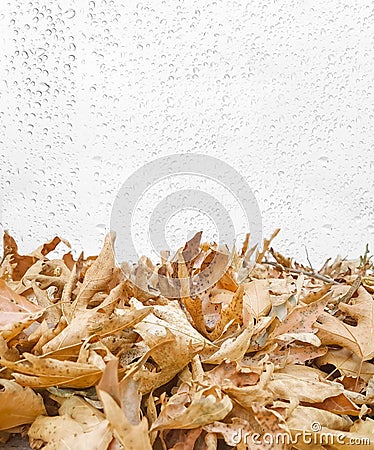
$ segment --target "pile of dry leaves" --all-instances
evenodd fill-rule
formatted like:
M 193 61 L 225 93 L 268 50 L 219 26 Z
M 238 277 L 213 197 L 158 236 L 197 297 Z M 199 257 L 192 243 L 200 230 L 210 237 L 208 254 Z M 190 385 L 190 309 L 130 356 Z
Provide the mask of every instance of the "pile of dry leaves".
M 373 267 L 367 252 L 358 261 L 329 260 L 318 273 L 283 256 L 271 248 L 271 240 L 265 240 L 262 252 L 248 246 L 248 237 L 241 250 L 230 253 L 215 244 L 200 243 L 200 232 L 171 259 L 164 255 L 161 263 L 155 267 L 148 258 L 142 258 L 137 266 L 115 264 L 110 234 L 99 256 L 74 259 L 70 250 L 59 260 L 47 257 L 62 240 L 57 237 L 26 256 L 20 255 L 14 240 L 7 232 L 4 237 L 4 256 L 0 269 L 0 437 L 3 442 L 13 433 L 28 435 L 32 449 L 148 450 L 153 449 L 188 450 L 241 449 L 374 449 L 374 284 Z M 191 281 L 207 268 L 204 291 Z M 209 280 L 230 260 L 218 281 L 211 286 Z

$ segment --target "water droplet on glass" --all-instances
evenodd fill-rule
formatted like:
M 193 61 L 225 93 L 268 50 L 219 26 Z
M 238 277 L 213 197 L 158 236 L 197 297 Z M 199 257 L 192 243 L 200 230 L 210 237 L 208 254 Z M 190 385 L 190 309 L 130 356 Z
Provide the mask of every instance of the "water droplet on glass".
M 67 19 L 71 19 L 74 18 L 74 17 L 76 13 L 74 9 L 71 8 L 66 11 L 65 12 L 64 14 Z

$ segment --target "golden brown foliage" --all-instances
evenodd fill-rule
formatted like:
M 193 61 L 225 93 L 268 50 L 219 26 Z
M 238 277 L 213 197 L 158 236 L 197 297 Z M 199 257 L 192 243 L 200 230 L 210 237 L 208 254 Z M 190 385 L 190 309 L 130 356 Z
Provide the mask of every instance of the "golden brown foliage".
M 250 247 L 248 236 L 241 250 L 229 253 L 215 244 L 200 243 L 201 232 L 192 239 L 170 260 L 165 255 L 157 266 L 143 256 L 136 267 L 116 264 L 113 252 L 113 236 L 108 234 L 100 256 L 74 259 L 70 250 L 60 259 L 47 259 L 60 243 L 69 244 L 57 237 L 27 256 L 20 255 L 15 241 L 7 232 L 4 237 L 4 255 L 0 269 L 0 439 L 5 441 L 11 433 L 27 433 L 33 449 L 55 450 L 85 448 L 100 450 L 127 449 L 212 450 L 229 446 L 238 449 L 305 449 L 330 450 L 374 448 L 374 329 L 373 268 L 366 256 L 356 261 L 337 260 L 315 273 L 269 247 L 278 229 L 259 252 Z M 211 282 L 217 273 L 221 274 L 218 280 Z

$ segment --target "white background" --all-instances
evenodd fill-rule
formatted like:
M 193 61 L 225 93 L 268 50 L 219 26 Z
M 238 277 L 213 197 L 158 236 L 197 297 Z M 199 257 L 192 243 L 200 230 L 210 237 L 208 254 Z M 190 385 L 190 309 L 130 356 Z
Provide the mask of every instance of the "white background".
M 283 229 L 275 247 L 305 262 L 305 245 L 313 263 L 320 264 L 328 255 L 359 256 L 368 242 L 374 250 L 373 174 L 374 102 L 374 2 L 365 0 L 353 1 L 324 0 L 182 1 L 16 1 L 3 1 L 0 6 L 0 118 L 2 225 L 10 230 L 20 242 L 21 250 L 27 251 L 57 233 L 89 253 L 97 252 L 109 223 L 112 204 L 123 181 L 143 164 L 158 157 L 178 152 L 204 153 L 220 158 L 242 174 L 255 194 L 262 212 L 265 236 L 279 226 Z

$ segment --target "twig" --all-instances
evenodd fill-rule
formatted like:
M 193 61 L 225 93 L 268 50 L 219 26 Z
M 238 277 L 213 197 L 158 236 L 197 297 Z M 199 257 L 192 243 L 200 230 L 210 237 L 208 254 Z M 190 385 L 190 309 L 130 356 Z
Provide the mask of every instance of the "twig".
M 289 273 L 303 274 L 306 276 L 318 279 L 327 283 L 332 283 L 337 285 L 340 284 L 340 283 L 329 277 L 324 276 L 320 274 L 314 272 L 310 272 L 298 269 L 290 268 L 285 267 L 280 264 L 276 262 L 266 261 L 264 261 L 263 264 L 267 264 L 273 266 L 278 269 L 282 271 L 291 272 Z
M 308 251 L 306 245 L 304 245 L 305 250 L 306 254 L 306 257 L 309 264 L 309 266 L 314 274 L 314 272 L 315 272 L 310 260 L 309 257 Z
M 269 239 L 264 239 L 264 241 L 263 248 L 261 252 L 257 254 L 256 261 L 256 263 L 261 263 L 270 245 L 273 240 L 278 234 L 280 230 L 280 228 L 277 228 L 273 233 Z
M 358 276 L 353 282 L 350 288 L 345 295 L 343 295 L 338 299 L 337 303 L 348 303 L 352 297 L 356 292 L 360 286 L 361 284 L 361 276 Z

